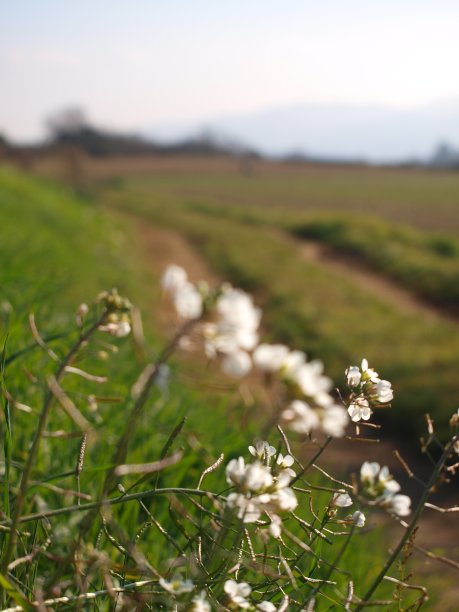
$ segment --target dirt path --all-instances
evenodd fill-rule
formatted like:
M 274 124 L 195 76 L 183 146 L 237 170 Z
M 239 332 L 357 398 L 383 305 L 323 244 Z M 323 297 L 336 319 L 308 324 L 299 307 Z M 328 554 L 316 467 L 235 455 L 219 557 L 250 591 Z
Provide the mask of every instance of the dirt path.
M 195 281 L 205 280 L 212 284 L 218 284 L 218 278 L 207 263 L 185 237 L 178 232 L 161 227 L 157 227 L 150 223 L 144 219 L 136 219 L 139 237 L 144 246 L 147 256 L 153 267 L 160 275 L 169 264 L 174 264 L 179 265 L 186 269 L 191 281 Z
M 378 273 L 371 270 L 364 264 L 357 261 L 353 257 L 343 254 L 338 254 L 325 245 L 314 241 L 306 240 L 298 240 L 298 251 L 301 258 L 305 261 L 317 263 L 353 282 L 356 286 L 404 312 L 420 315 L 431 320 L 440 320 L 458 323 L 457 319 L 443 310 L 420 299 L 413 293 L 405 289 L 398 283 Z

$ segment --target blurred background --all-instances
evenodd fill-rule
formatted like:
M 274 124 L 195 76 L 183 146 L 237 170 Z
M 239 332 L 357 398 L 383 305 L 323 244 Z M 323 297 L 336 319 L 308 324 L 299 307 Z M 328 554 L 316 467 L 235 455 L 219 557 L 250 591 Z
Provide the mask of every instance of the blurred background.
M 0 69 L 2 88 L 0 103 L 0 206 L 3 260 L 10 263 L 2 273 L 3 317 L 11 323 L 12 309 L 43 306 L 44 300 L 89 300 L 88 291 L 112 283 L 130 288 L 156 335 L 163 332 L 153 312 L 159 294 L 152 287 L 168 262 L 182 263 L 195 276 L 229 280 L 253 293 L 265 312 L 265 336 L 272 341 L 284 342 L 324 361 L 327 371 L 339 382 L 346 366 L 367 357 L 395 387 L 395 407 L 382 417 L 396 437 L 402 435 L 414 449 L 424 430 L 423 414 L 429 411 L 443 434 L 459 400 L 459 82 L 457 78 L 459 5 L 453 0 L 365 2 L 260 1 L 244 2 L 109 0 L 69 2 L 25 0 L 2 6 L 0 22 Z

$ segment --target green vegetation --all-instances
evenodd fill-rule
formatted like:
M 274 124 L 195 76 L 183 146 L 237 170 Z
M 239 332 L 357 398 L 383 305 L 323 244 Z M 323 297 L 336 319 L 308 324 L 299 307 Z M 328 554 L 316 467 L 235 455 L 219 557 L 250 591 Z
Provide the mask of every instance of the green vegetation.
M 77 196 L 69 190 L 4 169 L 0 170 L 0 213 L 2 269 L 0 273 L 0 331 L 5 350 L 0 366 L 3 390 L 0 429 L 5 455 L 0 460 L 0 488 L 4 518 L 11 515 L 51 374 L 57 370 L 56 361 L 32 339 L 27 316 L 33 311 L 39 332 L 60 360 L 81 337 L 74 318 L 79 303 L 91 301 L 101 289 L 116 286 L 147 314 L 158 301 L 157 279 L 162 270 L 148 268 L 129 216 L 114 215 L 97 204 L 133 212 L 148 220 L 177 229 L 190 238 L 220 275 L 255 293 L 264 306 L 266 331 L 271 340 L 286 342 L 324 360 L 333 376 L 339 380 L 345 367 L 365 354 L 395 386 L 398 408 L 389 414 L 399 428 L 403 418 L 410 429 L 421 423 L 424 408 L 445 421 L 452 411 L 451 397 L 457 397 L 453 366 L 457 349 L 452 324 L 422 321 L 390 308 L 318 264 L 300 261 L 295 240 L 271 224 L 233 208 L 223 222 L 210 203 L 204 206 L 170 201 L 155 192 L 155 181 L 130 181 L 99 191 L 99 200 Z M 70 545 L 84 528 L 83 512 L 67 512 L 68 508 L 97 499 L 134 402 L 129 392 L 141 368 L 158 355 L 158 329 L 154 313 L 145 316 L 146 345 L 139 341 L 115 340 L 98 331 L 90 345 L 84 344 L 75 366 L 98 376 L 109 376 L 106 385 L 68 373 L 62 387 L 94 431 L 88 439 L 83 470 L 78 478 L 75 470 L 81 446 L 82 430 L 54 401 L 34 465 L 23 515 L 62 508 L 63 515 L 32 521 L 21 527 L 18 556 L 34 553 L 0 578 L 5 603 L 7 586 L 24 609 L 38 586 L 45 591 L 61 581 L 63 591 L 75 580 L 82 592 L 106 587 L 104 557 L 94 550 L 103 551 L 110 557 L 111 576 L 120 584 L 144 577 L 142 561 L 130 554 L 133 541 L 152 568 L 165 573 L 171 559 L 184 559 L 196 543 L 196 534 L 203 535 L 203 551 L 214 536 L 215 525 L 201 526 L 207 515 L 188 495 L 147 498 L 144 506 L 135 501 L 114 505 L 102 530 L 95 517 L 76 560 Z M 178 464 L 146 478 L 135 488 L 141 492 L 158 487 L 195 487 L 203 470 L 225 452 L 225 462 L 246 452 L 246 447 L 259 433 L 259 414 L 240 400 L 236 392 L 229 397 L 214 387 L 204 394 L 183 384 L 175 361 L 170 389 L 166 396 L 155 386 L 135 429 L 130 432 L 128 463 L 154 462 L 181 449 L 183 457 Z M 370 534 L 355 534 L 339 563 L 352 571 L 352 577 L 361 595 L 373 581 L 384 562 L 387 535 L 377 528 Z M 317 579 L 330 577 L 329 567 L 310 555 L 302 555 L 294 572 L 303 589 L 319 588 L 303 582 L 302 574 Z M 333 562 L 339 555 L 343 539 L 332 545 L 317 539 L 290 519 L 286 525 L 302 541 L 313 542 L 316 553 Z M 336 585 L 322 589 L 327 593 L 317 610 L 339 605 L 346 596 L 349 574 L 332 572 Z M 244 566 L 239 579 L 260 580 L 251 563 L 249 545 L 242 541 Z M 226 488 L 222 467 L 206 476 L 205 489 L 220 492 Z M 325 519 L 330 490 L 314 496 L 314 511 Z M 331 483 L 308 472 L 302 486 L 313 487 Z M 390 583 L 378 588 L 378 597 L 390 598 L 399 591 Z M 297 511 L 306 521 L 315 522 L 306 500 Z M 0 552 L 5 553 L 8 531 L 0 530 Z M 278 554 L 278 544 L 270 541 L 263 554 Z M 215 378 L 212 371 L 204 373 L 200 386 L 206 386 Z M 215 509 L 209 499 L 199 498 L 207 511 Z M 126 489 L 138 479 L 131 476 L 122 481 Z M 218 597 L 222 588 L 217 576 L 213 588 Z M 405 606 L 420 594 L 406 593 Z M 335 475 L 348 477 L 342 464 Z M 100 312 L 100 306 L 90 315 L 89 324 Z M 271 584 L 265 575 L 260 591 Z M 106 609 L 99 599 L 92 609 Z M 228 532 L 228 542 L 234 544 L 234 532 Z M 402 565 L 393 575 L 406 575 Z
M 456 374 L 459 337 L 456 323 L 440 317 L 427 317 L 377 297 L 354 284 L 352 279 L 324 266 L 318 261 L 304 261 L 299 257 L 298 244 L 289 234 L 305 227 L 304 215 L 297 206 L 286 205 L 281 219 L 281 209 L 269 203 L 264 209 L 260 204 L 261 192 L 272 188 L 273 177 L 235 178 L 234 184 L 226 177 L 220 183 L 215 176 L 167 176 L 125 180 L 99 187 L 98 197 L 106 206 L 137 213 L 153 223 L 173 228 L 187 236 L 222 277 L 254 293 L 264 309 L 268 334 L 271 339 L 284 342 L 323 360 L 329 373 L 337 382 L 341 380 L 344 364 L 358 363 L 363 355 L 376 364 L 381 374 L 393 382 L 396 394 L 395 409 L 381 415 L 393 425 L 394 431 L 410 436 L 415 446 L 423 428 L 422 416 L 428 412 L 440 423 L 445 422 L 459 396 L 459 382 Z M 400 243 L 403 235 L 411 262 L 424 243 L 429 246 L 421 261 L 434 260 L 446 278 L 455 260 L 456 240 L 433 238 L 414 231 L 398 229 L 391 240 Z M 365 238 L 370 226 L 384 235 L 389 226 L 382 222 L 362 220 L 359 226 Z M 428 278 L 437 289 L 440 283 L 434 270 Z M 289 192 L 287 182 L 282 179 L 288 203 L 295 186 Z M 355 186 L 356 198 L 363 197 L 361 184 Z M 325 181 L 323 192 L 328 193 L 331 186 Z M 454 286 L 449 291 L 451 298 L 458 288 Z M 424 192 L 420 198 L 420 206 L 426 201 Z M 439 250 L 453 255 L 435 255 Z M 334 227 L 333 217 L 329 224 Z
M 457 307 L 459 303 L 459 240 L 451 236 L 428 234 L 403 226 L 395 226 L 376 219 L 331 217 L 333 218 L 312 221 L 297 228 L 296 232 L 298 236 L 321 241 L 333 247 L 338 252 L 349 254 L 362 260 L 372 268 L 393 278 L 422 297 L 442 307 Z

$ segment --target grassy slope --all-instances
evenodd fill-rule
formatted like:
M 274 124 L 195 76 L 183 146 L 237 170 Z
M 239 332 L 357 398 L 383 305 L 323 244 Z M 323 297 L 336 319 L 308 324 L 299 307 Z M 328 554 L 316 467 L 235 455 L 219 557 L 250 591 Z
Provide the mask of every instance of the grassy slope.
M 222 275 L 256 293 L 263 303 L 271 339 L 286 342 L 324 360 L 338 382 L 347 363 L 355 363 L 364 355 L 377 365 L 383 375 L 393 381 L 396 391 L 396 407 L 388 416 L 395 426 L 412 435 L 423 430 L 422 415 L 427 411 L 433 414 L 437 422 L 446 421 L 459 395 L 459 386 L 456 374 L 459 339 L 456 325 L 446 322 L 427 320 L 421 316 L 399 310 L 357 288 L 346 278 L 324 269 L 318 264 L 300 261 L 294 243 L 285 235 L 272 228 L 279 224 L 280 211 L 273 203 L 272 189 L 286 188 L 286 201 L 300 190 L 295 182 L 287 184 L 284 177 L 236 178 L 200 176 L 165 176 L 128 180 L 107 188 L 99 195 L 110 205 L 137 212 L 154 222 L 176 228 L 192 239 L 208 260 Z M 429 199 L 423 189 L 422 178 L 417 188 L 409 182 L 397 197 L 397 202 L 408 190 L 412 197 L 419 192 L 418 204 L 425 213 Z M 282 222 L 290 230 L 306 218 L 291 206 L 285 206 Z M 450 177 L 431 177 L 434 183 L 439 180 L 445 192 L 445 211 L 452 207 Z M 338 194 L 325 182 L 322 195 L 324 201 L 334 196 L 336 205 Z M 365 197 L 370 186 L 355 185 L 356 202 Z M 259 206 L 262 193 L 269 194 L 266 208 Z M 339 175 L 336 179 L 341 186 L 346 177 Z M 355 178 L 350 170 L 348 189 Z M 306 191 L 307 181 L 303 180 L 300 188 Z M 395 185 L 385 191 L 397 193 Z M 311 190 L 320 188 L 314 182 Z M 371 202 L 377 201 L 372 191 Z

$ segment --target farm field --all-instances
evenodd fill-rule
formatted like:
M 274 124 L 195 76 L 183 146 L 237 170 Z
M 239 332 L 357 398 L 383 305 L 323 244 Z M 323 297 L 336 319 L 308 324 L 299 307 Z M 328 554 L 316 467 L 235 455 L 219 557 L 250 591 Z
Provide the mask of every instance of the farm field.
M 267 331 L 271 338 L 305 350 L 309 355 L 323 359 L 332 377 L 340 377 L 343 363 L 357 363 L 363 354 L 378 365 L 397 390 L 397 408 L 384 415 L 396 430 L 411 438 L 413 445 L 423 430 L 422 415 L 427 411 L 440 423 L 454 406 L 459 393 L 456 371 L 459 337 L 456 319 L 459 239 L 458 179 L 457 174 L 403 169 L 306 167 L 253 162 L 250 172 L 239 162 L 223 160 L 195 160 L 172 159 L 154 163 L 129 168 L 97 162 L 86 174 L 87 186 L 100 206 L 132 213 L 155 225 L 177 231 L 199 251 L 213 271 L 252 292 L 260 299 L 266 314 Z M 317 245 L 321 243 L 329 249 L 317 256 Z
M 456 372 L 459 349 L 459 337 L 454 308 L 444 309 L 440 301 L 426 299 L 400 277 L 397 281 L 378 264 L 365 261 L 364 252 L 352 255 L 363 260 L 358 264 L 339 256 L 341 245 L 315 236 L 303 240 L 305 228 L 322 230 L 343 217 L 344 205 L 355 197 L 355 212 L 365 216 L 359 227 L 365 236 L 369 223 L 382 227 L 389 243 L 392 239 L 385 222 L 395 220 L 406 223 L 409 247 L 422 250 L 422 243 L 446 245 L 445 269 L 454 265 L 456 240 L 454 227 L 456 174 L 422 175 L 410 170 L 326 169 L 337 177 L 327 182 L 323 169 L 301 169 L 266 165 L 242 175 L 239 163 L 195 161 L 191 168 L 182 160 L 170 160 L 160 167 L 111 168 L 96 164 L 78 177 L 80 196 L 70 187 L 30 178 L 9 169 L 0 170 L 0 212 L 2 223 L 2 257 L 11 264 L 2 271 L 2 329 L 10 328 L 9 349 L 13 354 L 27 348 L 28 313 L 33 309 L 41 333 L 46 337 L 60 334 L 73 321 L 78 303 L 91 300 L 101 289 L 115 286 L 143 311 L 145 337 L 156 353 L 171 329 L 167 316 L 157 314 L 160 307 L 159 278 L 166 264 L 175 262 L 189 268 L 192 279 L 228 280 L 254 294 L 264 313 L 264 335 L 271 341 L 282 341 L 324 361 L 328 373 L 340 384 L 344 368 L 366 356 L 395 387 L 396 400 L 392 409 L 384 413 L 385 437 L 405 438 L 404 447 L 410 457 L 424 428 L 422 414 L 428 411 L 440 427 L 456 408 L 459 388 Z M 178 442 L 191 453 L 174 478 L 177 485 L 199 479 L 198 464 L 203 457 L 210 463 L 223 451 L 228 457 L 237 456 L 257 433 L 257 423 L 250 400 L 235 389 L 228 402 L 217 389 L 224 382 L 211 370 L 198 383 L 208 389 L 204 402 L 191 382 L 201 364 L 179 359 L 181 373 L 173 377 L 170 397 L 166 407 L 155 397 L 159 427 L 145 419 L 133 443 L 132 461 L 155 456 L 183 415 L 189 420 Z M 100 428 L 105 443 L 92 448 L 82 485 L 87 491 L 97 487 L 97 466 L 103 465 L 116 431 L 122 427 L 123 415 L 117 404 L 100 404 Z M 127 345 L 120 342 L 116 371 L 111 363 L 90 356 L 90 367 L 97 375 L 108 367 L 111 389 L 116 394 L 135 381 L 135 369 L 145 358 L 140 347 L 136 347 L 138 363 L 132 362 Z M 25 391 L 24 364 L 32 371 L 45 363 L 45 356 L 34 351 L 14 363 L 9 373 L 10 384 Z M 48 451 L 36 468 L 42 474 L 57 469 L 59 447 L 63 440 L 47 440 Z M 450 584 L 446 575 L 427 577 L 435 603 Z M 351 549 L 348 553 L 360 582 L 368 579 L 366 562 Z M 441 202 L 435 210 L 434 238 L 425 232 L 435 190 L 441 194 Z M 403 211 L 399 191 L 386 185 L 393 173 L 404 187 L 410 206 Z M 27 414 L 21 415 L 15 433 L 17 444 L 31 433 Z M 78 440 L 71 440 L 64 469 L 71 470 L 78 452 Z M 446 531 L 441 542 L 436 541 L 438 552 L 452 552 Z M 137 512 L 120 517 L 127 529 L 137 520 Z M 381 529 L 372 533 L 375 548 L 381 544 Z M 372 220 L 366 220 L 365 198 L 371 203 Z M 378 288 L 365 280 L 364 273 L 379 280 Z M 28 390 L 31 405 L 41 389 Z M 59 171 L 40 168 L 39 173 L 58 176 Z M 347 197 L 341 202 L 339 192 L 348 183 Z M 406 237 L 403 227 L 394 239 L 404 242 Z M 167 506 L 157 509 L 162 520 L 166 520 Z M 331 251 L 316 251 L 320 243 L 333 247 Z M 431 532 L 449 521 L 431 522 Z M 381 561 L 376 554 L 373 560 L 373 575 Z M 430 567 L 420 562 L 420 571 L 430 573 Z M 382 190 L 384 203 L 378 203 L 378 190 Z M 308 172 L 322 176 L 311 181 Z M 450 230 L 442 242 L 437 236 Z M 21 223 L 20 244 L 16 229 Z M 52 425 L 63 426 L 59 417 Z M 53 503 L 52 491 L 46 501 Z

